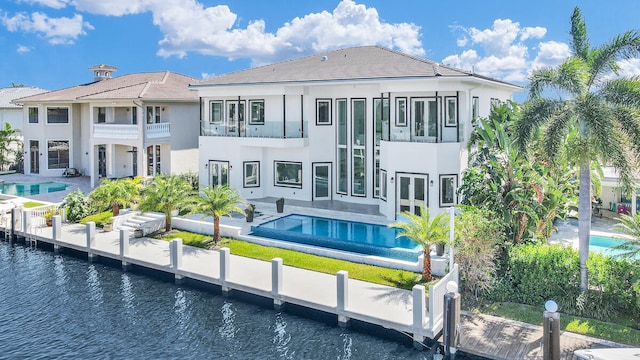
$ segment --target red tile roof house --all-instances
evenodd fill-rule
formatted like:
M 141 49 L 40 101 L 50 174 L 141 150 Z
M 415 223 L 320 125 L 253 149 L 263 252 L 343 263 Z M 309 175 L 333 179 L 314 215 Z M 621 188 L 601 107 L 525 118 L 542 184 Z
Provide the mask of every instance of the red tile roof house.
M 94 73 L 94 81 L 89 83 L 22 98 L 13 102 L 25 105 L 23 112 L 25 151 L 25 174 L 37 174 L 45 176 L 61 176 L 66 168 L 75 168 L 84 175 L 91 177 L 92 186 L 97 186 L 101 178 L 116 178 L 141 175 L 145 176 L 163 173 L 180 173 L 198 170 L 199 99 L 196 93 L 189 90 L 188 85 L 197 79 L 167 71 L 130 74 L 116 77 L 111 74 L 118 69 L 107 65 L 97 65 L 89 68 Z

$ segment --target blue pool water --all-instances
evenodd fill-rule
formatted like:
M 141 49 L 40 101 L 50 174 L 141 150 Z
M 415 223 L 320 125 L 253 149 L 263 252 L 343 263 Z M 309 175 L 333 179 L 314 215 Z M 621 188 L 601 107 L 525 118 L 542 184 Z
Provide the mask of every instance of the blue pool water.
M 620 254 L 625 251 L 617 250 L 613 249 L 613 247 L 621 244 L 626 241 L 618 238 L 599 236 L 595 235 L 591 235 L 590 238 L 589 248 L 591 252 L 596 252 L 611 256 Z
M 254 235 L 291 242 L 353 252 L 390 258 L 399 260 L 415 262 L 422 252 L 422 247 L 406 237 L 396 238 L 399 231 L 382 225 L 295 214 L 291 214 L 262 224 L 251 228 Z
M 22 196 L 36 195 L 41 194 L 55 192 L 64 190 L 72 184 L 60 182 L 41 182 L 39 183 L 5 183 L 0 186 L 0 193 L 9 195 Z

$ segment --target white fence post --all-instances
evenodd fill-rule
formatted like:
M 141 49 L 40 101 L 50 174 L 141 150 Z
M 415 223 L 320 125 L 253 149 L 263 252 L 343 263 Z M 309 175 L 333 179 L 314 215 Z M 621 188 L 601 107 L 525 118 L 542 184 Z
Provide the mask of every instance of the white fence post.
M 90 262 L 94 261 L 95 257 L 92 250 L 95 246 L 95 235 L 96 229 L 95 222 L 87 222 L 85 226 L 86 230 L 86 245 L 87 249 L 88 259 Z
M 183 282 L 183 276 L 178 274 L 178 272 L 182 266 L 183 244 L 183 240 L 178 238 L 171 240 L 169 244 L 170 252 L 171 267 L 173 270 L 175 278 L 175 282 L 179 284 Z
M 336 277 L 337 289 L 337 306 L 338 320 L 339 326 L 343 327 L 347 327 L 349 322 L 350 318 L 345 315 L 345 311 L 348 306 L 348 283 L 349 277 L 347 271 L 342 270 L 337 273 Z
M 426 306 L 425 295 L 425 287 L 421 285 L 414 285 L 412 290 L 413 306 L 413 328 L 417 331 L 413 334 L 414 346 L 421 348 L 421 345 L 424 340 L 423 332 L 424 328 L 425 310 Z M 421 343 L 419 345 L 415 343 Z
M 58 242 L 61 240 L 61 234 L 62 220 L 60 215 L 56 215 L 52 217 L 52 229 L 54 248 L 54 252 L 59 252 L 62 250 L 62 246 L 60 246 Z
M 126 262 L 125 257 L 128 256 L 129 252 L 129 230 L 127 229 L 120 229 L 119 235 L 120 255 L 123 270 L 128 270 L 129 266 L 130 265 Z
M 223 295 L 228 296 L 231 290 L 226 284 L 230 276 L 230 249 L 225 247 L 224 247 L 219 250 L 219 254 L 220 258 L 219 260 L 220 264 L 220 279 L 222 291 Z
M 272 267 L 272 294 L 274 298 L 274 308 L 281 311 L 284 306 L 284 301 L 281 300 L 280 295 L 282 291 L 283 283 L 282 285 L 283 269 L 283 260 L 280 258 L 274 258 L 271 263 Z
M 31 223 L 31 211 L 27 210 L 22 210 L 22 227 L 23 231 L 25 234 L 29 231 Z

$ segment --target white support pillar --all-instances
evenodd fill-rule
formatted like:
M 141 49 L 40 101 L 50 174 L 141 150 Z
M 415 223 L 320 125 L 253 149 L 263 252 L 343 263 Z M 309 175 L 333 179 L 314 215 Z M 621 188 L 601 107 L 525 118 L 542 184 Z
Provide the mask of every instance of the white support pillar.
M 412 290 L 413 306 L 413 328 L 417 331 L 413 334 L 414 346 L 417 348 L 422 348 L 422 343 L 424 340 L 424 336 L 422 335 L 424 327 L 425 311 L 426 307 L 425 292 L 425 287 L 421 285 L 414 285 Z
M 348 283 L 349 277 L 347 271 L 342 270 L 337 273 L 336 277 L 337 285 L 337 306 L 338 322 L 340 327 L 347 327 L 349 323 L 350 318 L 345 315 L 345 312 L 348 305 Z
M 175 282 L 179 284 L 183 281 L 183 276 L 178 274 L 178 272 L 182 266 L 183 246 L 182 239 L 177 238 L 170 241 L 169 245 L 170 251 L 170 259 L 171 267 L 174 273 L 175 278 Z
M 23 209 L 22 212 L 22 229 L 25 234 L 29 232 L 31 223 L 31 211 L 28 211 Z
M 130 237 L 128 229 L 120 229 L 119 235 L 120 255 L 123 270 L 127 271 L 130 265 L 131 264 L 128 264 L 125 258 L 128 256 L 129 252 L 129 237 Z
M 449 207 L 450 222 L 449 245 L 449 272 L 451 272 L 453 268 L 454 264 L 455 249 L 453 245 L 454 245 L 454 229 L 455 207 Z
M 62 246 L 59 245 L 59 241 L 61 240 L 61 234 L 62 220 L 60 215 L 56 215 L 52 217 L 52 231 L 54 247 L 54 252 L 59 252 L 62 250 Z
M 280 300 L 280 295 L 282 291 L 283 286 L 282 282 L 283 278 L 283 260 L 280 258 L 274 258 L 271 263 L 272 267 L 272 294 L 274 298 L 274 308 L 279 311 L 283 309 L 284 305 L 284 301 Z
M 231 288 L 225 285 L 230 277 L 230 249 L 225 247 L 224 247 L 219 250 L 219 254 L 220 258 L 219 260 L 220 264 L 220 279 L 222 291 L 223 295 L 227 296 L 230 295 Z
M 87 222 L 86 225 L 86 244 L 88 257 L 88 261 L 92 262 L 95 260 L 96 256 L 93 252 L 92 250 L 95 246 L 95 235 L 96 229 L 95 222 Z

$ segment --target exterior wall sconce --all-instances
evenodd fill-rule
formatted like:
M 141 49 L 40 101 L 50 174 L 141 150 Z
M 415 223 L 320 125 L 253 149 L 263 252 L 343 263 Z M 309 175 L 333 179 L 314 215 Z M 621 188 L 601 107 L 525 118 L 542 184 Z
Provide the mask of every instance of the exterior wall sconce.
M 394 177 L 391 177 L 390 180 L 391 183 L 394 183 Z
M 208 168 L 208 163 L 205 163 L 204 166 L 206 168 Z
M 432 180 L 430 180 L 430 186 L 433 187 L 434 185 L 434 181 Z

